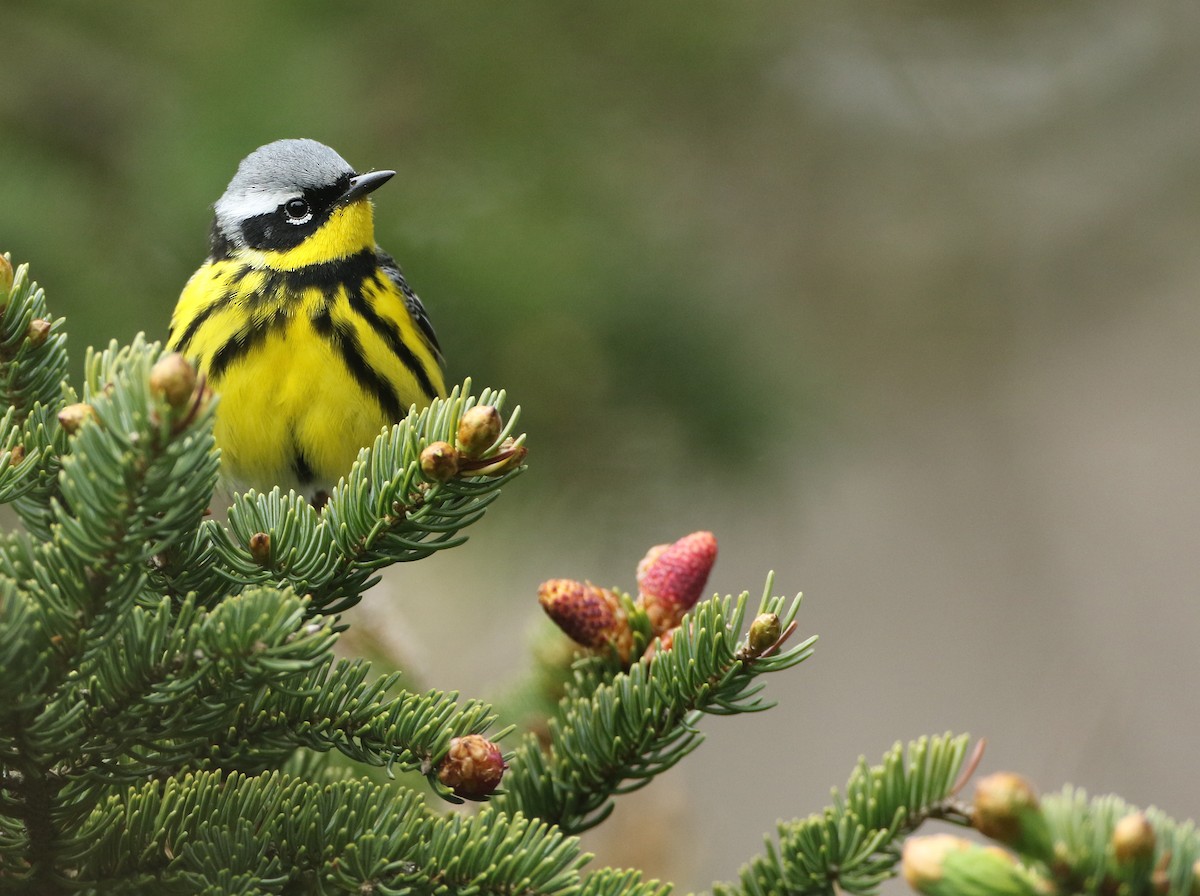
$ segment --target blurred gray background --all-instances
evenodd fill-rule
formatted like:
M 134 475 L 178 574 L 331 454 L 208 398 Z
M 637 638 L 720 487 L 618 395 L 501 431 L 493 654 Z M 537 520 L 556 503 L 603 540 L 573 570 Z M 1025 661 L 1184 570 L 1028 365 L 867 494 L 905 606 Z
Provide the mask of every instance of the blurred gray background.
M 508 388 L 529 434 L 530 471 L 497 502 L 465 548 L 393 571 L 350 620 L 380 633 L 365 649 L 415 658 L 423 683 L 485 698 L 524 670 L 540 580 L 564 575 L 629 588 L 646 547 L 706 528 L 721 541 L 711 590 L 758 595 L 773 568 L 776 594 L 805 593 L 801 632 L 821 635 L 815 658 L 768 683 L 778 708 L 762 716 L 706 720 L 709 743 L 587 839 L 601 862 L 637 865 L 688 890 L 733 878 L 777 820 L 819 811 L 862 753 L 875 759 L 896 740 L 950 729 L 989 739 L 983 770 L 1017 769 L 1048 791 L 1069 782 L 1185 817 L 1195 814 L 1200 555 L 1200 302 L 1200 6 L 1117 2 L 552 4 L 256 4 L 225 0 L 169 10 L 157 3 L 4 2 L 0 82 L 0 247 L 28 263 L 67 323 L 76 372 L 85 348 L 145 331 L 161 339 L 179 288 L 204 256 L 212 205 L 245 153 L 279 136 L 310 136 L 331 144 L 355 165 L 401 171 L 376 197 L 378 234 L 426 301 L 450 360 L 450 379 Z

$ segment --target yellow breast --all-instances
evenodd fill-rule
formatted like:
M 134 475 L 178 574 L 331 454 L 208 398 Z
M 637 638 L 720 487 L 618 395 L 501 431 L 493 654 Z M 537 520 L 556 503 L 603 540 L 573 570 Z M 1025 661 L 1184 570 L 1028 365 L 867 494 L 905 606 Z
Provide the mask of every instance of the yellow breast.
M 348 471 L 358 451 L 406 413 L 410 405 L 422 407 L 446 392 L 436 352 L 408 313 L 401 291 L 377 262 L 374 248 L 341 260 L 283 269 L 259 266 L 263 259 L 244 255 L 207 263 L 189 280 L 173 316 L 170 346 L 194 361 L 221 397 L 216 414 L 215 433 L 225 473 L 237 488 L 329 488 Z

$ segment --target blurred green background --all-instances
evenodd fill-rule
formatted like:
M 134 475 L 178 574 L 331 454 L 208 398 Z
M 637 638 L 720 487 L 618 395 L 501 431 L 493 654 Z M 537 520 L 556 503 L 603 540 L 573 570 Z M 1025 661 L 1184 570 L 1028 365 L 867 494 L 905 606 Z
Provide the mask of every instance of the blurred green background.
M 691 889 L 733 877 L 777 819 L 818 810 L 861 753 L 875 758 L 896 739 L 953 728 L 989 737 L 984 769 L 1016 768 L 1049 789 L 1067 781 L 1189 816 L 1200 802 L 1194 771 L 1200 536 L 1200 306 L 1200 7 L 1116 2 L 574 4 L 139 2 L 3 2 L 0 6 L 0 248 L 27 262 L 67 323 L 76 371 L 86 346 L 164 333 L 178 290 L 205 254 L 212 206 L 245 153 L 277 137 L 313 136 L 361 167 L 401 172 L 376 198 L 378 240 L 399 259 L 435 321 L 454 380 L 504 387 L 523 408 L 531 470 L 501 498 L 464 549 L 392 572 L 352 618 L 421 663 L 427 683 L 484 697 L 523 668 L 539 580 L 566 575 L 629 588 L 644 548 L 707 527 L 721 540 L 714 590 L 758 592 L 771 568 L 777 593 L 807 592 L 802 629 L 823 636 L 814 660 L 768 685 L 780 708 L 756 719 L 706 721 L 711 743 L 641 797 L 628 798 L 590 844 L 604 862 L 639 865 Z

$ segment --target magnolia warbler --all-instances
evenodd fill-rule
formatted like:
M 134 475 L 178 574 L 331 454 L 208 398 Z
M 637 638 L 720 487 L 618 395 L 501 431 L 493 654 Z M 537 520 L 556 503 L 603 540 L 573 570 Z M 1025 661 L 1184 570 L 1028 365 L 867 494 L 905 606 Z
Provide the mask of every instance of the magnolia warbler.
M 230 489 L 291 487 L 319 502 L 350 467 L 361 447 L 369 445 L 382 429 L 402 419 L 411 405 L 426 407 L 434 397 L 445 397 L 441 349 L 424 308 L 395 261 L 375 245 L 371 193 L 395 174 L 390 169 L 359 174 L 333 149 L 310 139 L 285 139 L 262 146 L 244 159 L 215 207 L 209 256 L 184 287 L 172 316 L 168 346 L 193 362 L 220 397 L 213 434 L 222 452 L 222 475 Z

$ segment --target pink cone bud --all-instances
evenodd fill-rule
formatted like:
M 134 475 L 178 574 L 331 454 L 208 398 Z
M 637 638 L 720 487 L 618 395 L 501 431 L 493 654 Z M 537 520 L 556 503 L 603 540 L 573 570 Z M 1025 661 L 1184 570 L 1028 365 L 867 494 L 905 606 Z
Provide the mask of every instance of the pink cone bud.
M 678 625 L 682 618 L 700 598 L 717 555 L 717 542 L 712 532 L 702 531 L 690 534 L 669 545 L 662 545 L 652 548 L 638 565 L 637 576 L 639 591 L 639 603 L 645 610 L 655 632 L 663 632 Z

